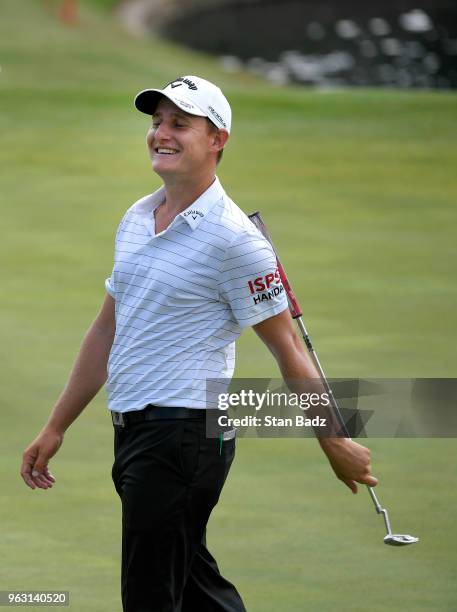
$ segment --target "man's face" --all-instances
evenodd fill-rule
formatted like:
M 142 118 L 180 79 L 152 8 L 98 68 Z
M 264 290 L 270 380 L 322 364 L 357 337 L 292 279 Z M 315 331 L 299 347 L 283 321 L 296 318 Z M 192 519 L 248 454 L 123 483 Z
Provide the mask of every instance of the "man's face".
M 147 143 L 154 171 L 161 177 L 184 176 L 190 176 L 214 165 L 217 151 L 214 147 L 215 134 L 209 130 L 206 118 L 189 114 L 183 111 L 164 96 L 159 102 L 152 118 L 152 125 L 147 134 Z

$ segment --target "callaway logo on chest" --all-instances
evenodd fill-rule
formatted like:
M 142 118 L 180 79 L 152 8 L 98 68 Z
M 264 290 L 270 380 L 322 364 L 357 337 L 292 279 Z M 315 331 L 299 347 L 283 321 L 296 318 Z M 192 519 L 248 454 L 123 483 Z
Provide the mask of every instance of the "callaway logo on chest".
M 194 220 L 196 220 L 197 216 L 199 216 L 203 219 L 204 215 L 201 211 L 192 209 L 188 211 L 187 211 L 182 215 L 185 217 L 191 215 Z

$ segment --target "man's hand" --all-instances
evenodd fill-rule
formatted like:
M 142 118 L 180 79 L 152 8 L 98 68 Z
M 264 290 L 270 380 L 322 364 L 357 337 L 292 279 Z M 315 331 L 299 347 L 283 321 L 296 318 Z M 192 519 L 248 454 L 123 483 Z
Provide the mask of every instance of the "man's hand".
M 23 460 L 20 473 L 25 483 L 32 489 L 38 488 L 47 489 L 52 487 L 55 481 L 54 476 L 48 471 L 48 463 L 50 458 L 56 454 L 63 441 L 63 434 L 49 428 L 45 428 L 29 446 L 25 450 L 23 454 Z
M 343 482 L 356 494 L 358 490 L 357 483 L 373 486 L 377 486 L 378 480 L 371 473 L 370 452 L 367 448 L 347 438 L 324 438 L 319 441 L 337 477 Z

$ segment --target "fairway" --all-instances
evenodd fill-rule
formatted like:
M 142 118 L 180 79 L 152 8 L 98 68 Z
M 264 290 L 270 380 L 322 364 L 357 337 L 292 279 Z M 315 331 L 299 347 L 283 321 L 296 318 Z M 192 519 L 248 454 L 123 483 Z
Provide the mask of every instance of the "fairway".
M 319 91 L 272 87 L 247 74 L 224 74 L 215 60 L 159 41 L 133 40 L 105 15 L 84 3 L 79 26 L 66 29 L 42 9 L 42 2 L 5 0 L 0 23 L 0 173 L 2 189 L 2 241 L 1 362 L 2 414 L 0 518 L 2 529 L 0 590 L 69 590 L 74 612 L 120 612 L 120 504 L 111 482 L 112 430 L 103 390 L 67 433 L 63 447 L 50 466 L 58 481 L 52 491 L 29 491 L 18 476 L 22 451 L 41 428 L 65 382 L 83 335 L 104 299 L 104 280 L 111 273 L 115 231 L 125 209 L 161 184 L 150 168 L 144 141 L 149 119 L 134 110 L 132 99 L 139 89 L 164 84 L 180 74 L 197 74 L 220 83 L 233 106 L 233 132 L 218 174 L 229 195 L 248 213 L 261 209 L 304 311 L 304 319 L 329 377 L 452 377 L 456 375 L 456 240 L 457 94 L 451 93 L 363 90 Z M 455 439 L 369 439 L 380 499 L 388 509 L 394 530 L 420 536 L 420 545 L 397 549 L 383 546 L 384 527 L 364 489 L 355 497 L 334 476 L 315 440 L 238 439 L 235 465 L 208 528 L 208 543 L 226 576 L 237 585 L 250 612 L 342 611 L 347 612 L 451 612 L 457 609 L 455 582 L 457 531 L 455 525 L 457 446 Z M 238 342 L 237 377 L 279 376 L 275 363 L 250 329 Z

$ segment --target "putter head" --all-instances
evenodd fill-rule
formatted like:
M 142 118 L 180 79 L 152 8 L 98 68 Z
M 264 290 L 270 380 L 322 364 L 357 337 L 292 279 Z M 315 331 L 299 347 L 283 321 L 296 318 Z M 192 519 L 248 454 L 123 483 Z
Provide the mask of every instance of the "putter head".
M 397 546 L 403 546 L 416 543 L 420 540 L 418 539 L 420 538 L 405 534 L 389 534 L 384 537 L 384 542 L 386 545 Z

